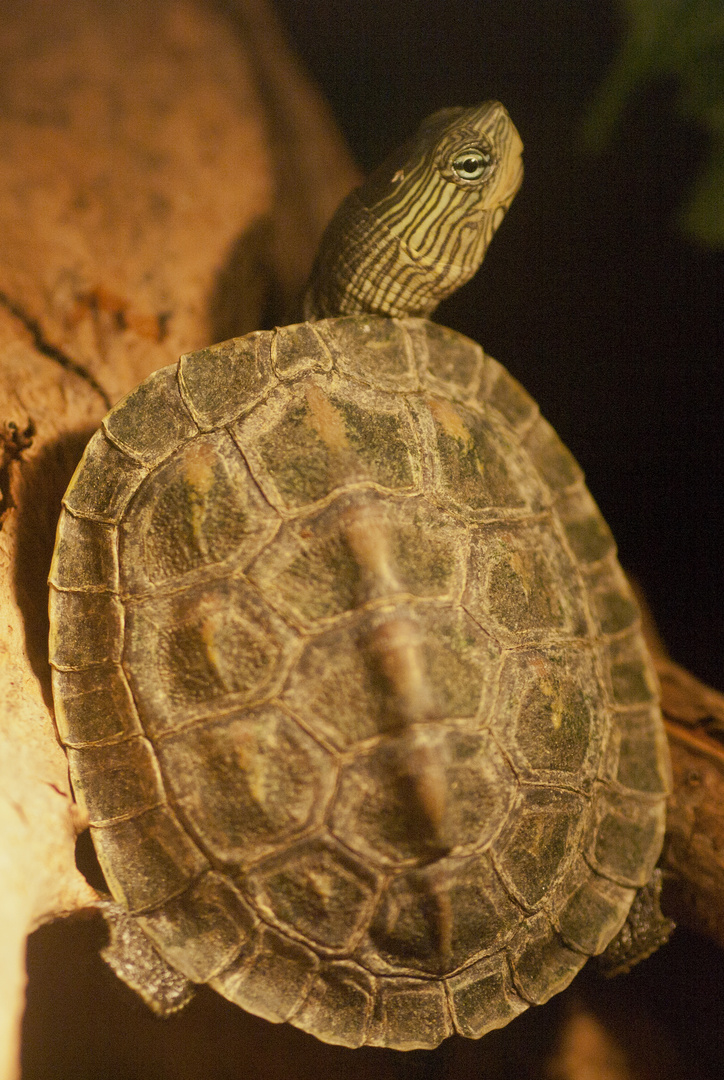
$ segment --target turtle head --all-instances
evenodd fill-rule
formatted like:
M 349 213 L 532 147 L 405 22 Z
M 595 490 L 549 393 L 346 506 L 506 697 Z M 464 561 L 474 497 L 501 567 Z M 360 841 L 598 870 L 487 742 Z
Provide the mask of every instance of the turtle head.
M 431 314 L 440 302 L 473 276 L 480 265 L 492 237 L 522 181 L 522 142 L 504 107 L 495 101 L 473 107 L 444 109 L 427 118 L 416 133 L 343 202 L 324 234 L 304 303 L 307 319 L 354 313 L 374 313 L 399 316 Z

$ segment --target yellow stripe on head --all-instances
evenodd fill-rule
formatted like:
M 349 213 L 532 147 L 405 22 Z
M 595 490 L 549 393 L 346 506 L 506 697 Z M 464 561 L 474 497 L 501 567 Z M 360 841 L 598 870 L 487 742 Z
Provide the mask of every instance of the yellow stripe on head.
M 398 316 L 431 314 L 438 303 L 475 274 L 494 234 L 522 181 L 522 142 L 504 107 L 495 101 L 469 108 L 444 109 L 427 118 L 414 136 L 385 161 L 339 208 L 322 240 L 305 301 L 306 318 L 368 312 Z

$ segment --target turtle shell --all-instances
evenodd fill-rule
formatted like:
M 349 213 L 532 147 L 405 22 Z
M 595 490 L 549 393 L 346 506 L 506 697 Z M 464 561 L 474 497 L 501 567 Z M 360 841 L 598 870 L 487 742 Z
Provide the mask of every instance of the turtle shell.
M 112 410 L 89 444 L 65 497 L 51 573 L 51 658 L 58 727 L 108 886 L 174 968 L 269 1021 L 288 1021 L 328 1042 L 430 1048 L 454 1031 L 475 1039 L 563 989 L 591 955 L 601 952 L 621 927 L 636 891 L 651 875 L 663 837 L 668 764 L 653 675 L 633 598 L 616 558 L 615 545 L 574 460 L 520 385 L 475 343 L 428 320 L 342 317 L 253 334 L 187 355 L 149 377 Z

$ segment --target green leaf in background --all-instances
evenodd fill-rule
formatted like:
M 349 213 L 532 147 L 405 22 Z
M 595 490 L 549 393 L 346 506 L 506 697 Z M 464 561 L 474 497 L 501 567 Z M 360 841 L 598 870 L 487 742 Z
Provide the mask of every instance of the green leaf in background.
M 702 125 L 710 135 L 709 155 L 680 218 L 681 227 L 691 237 L 712 247 L 724 247 L 724 0 L 618 0 L 626 19 L 626 35 L 621 49 L 600 90 L 585 124 L 584 139 L 589 151 L 600 151 L 610 140 L 616 124 L 630 96 L 646 84 L 660 77 L 674 77 L 677 85 L 676 102 L 680 115 Z

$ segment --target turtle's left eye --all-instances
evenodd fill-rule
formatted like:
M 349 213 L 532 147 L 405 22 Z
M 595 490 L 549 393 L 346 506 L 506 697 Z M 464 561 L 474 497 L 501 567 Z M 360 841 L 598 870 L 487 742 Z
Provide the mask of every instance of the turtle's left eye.
M 489 172 L 494 162 L 493 154 L 489 151 L 478 147 L 472 147 L 460 151 L 452 161 L 452 168 L 458 177 L 464 180 L 473 181 L 479 179 Z

